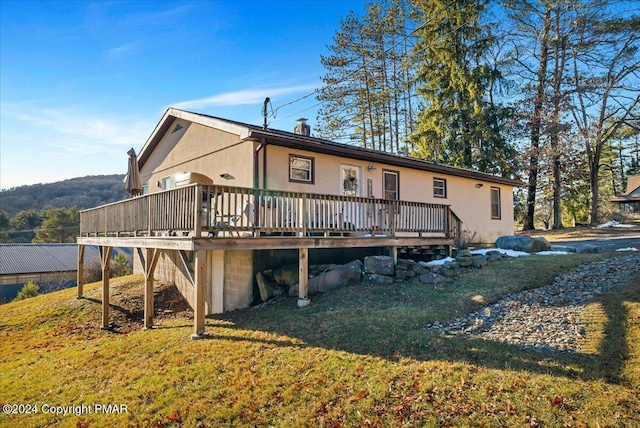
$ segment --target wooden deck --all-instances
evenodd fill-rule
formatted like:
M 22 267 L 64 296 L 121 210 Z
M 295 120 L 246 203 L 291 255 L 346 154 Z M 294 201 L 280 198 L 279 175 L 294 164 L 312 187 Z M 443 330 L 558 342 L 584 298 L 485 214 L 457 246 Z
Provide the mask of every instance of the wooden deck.
M 416 249 L 451 248 L 455 237 L 461 229 L 461 222 L 448 205 L 347 196 L 314 194 L 214 185 L 193 184 L 184 187 L 138 197 L 82 211 L 80 228 L 78 262 L 78 298 L 83 296 L 83 264 L 85 245 L 94 245 L 100 248 L 102 269 L 102 323 L 104 328 L 109 328 L 109 264 L 113 247 L 135 247 L 143 265 L 145 277 L 144 300 L 144 327 L 153 327 L 153 283 L 154 273 L 161 251 L 179 251 L 195 290 L 194 307 L 194 339 L 204 335 L 205 317 L 205 286 L 207 251 L 215 250 L 298 249 L 300 277 L 298 306 L 303 307 L 309 304 L 307 285 L 308 249 L 323 248 L 388 247 L 395 260 L 399 248 L 410 247 Z
M 197 238 L 263 238 L 276 236 L 281 238 L 302 237 L 416 237 L 449 238 L 454 236 L 460 228 L 460 221 L 448 205 L 347 196 L 289 192 L 225 186 L 193 184 L 185 187 L 142 196 L 99 207 L 81 211 L 80 238 L 96 237 Z M 157 238 L 151 242 L 161 242 Z

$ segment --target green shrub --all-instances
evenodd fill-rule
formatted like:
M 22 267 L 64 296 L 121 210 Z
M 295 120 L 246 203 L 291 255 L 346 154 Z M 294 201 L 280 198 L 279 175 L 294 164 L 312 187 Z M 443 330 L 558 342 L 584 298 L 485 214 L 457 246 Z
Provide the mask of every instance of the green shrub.
M 35 282 L 30 281 L 26 283 L 18 293 L 15 300 L 23 300 L 28 298 L 37 296 L 39 293 L 39 287 Z
M 111 272 L 110 273 L 111 277 L 116 277 L 128 275 L 132 275 L 132 270 L 131 263 L 129 259 L 126 254 L 122 252 L 118 252 L 118 253 L 114 258 L 110 267 Z

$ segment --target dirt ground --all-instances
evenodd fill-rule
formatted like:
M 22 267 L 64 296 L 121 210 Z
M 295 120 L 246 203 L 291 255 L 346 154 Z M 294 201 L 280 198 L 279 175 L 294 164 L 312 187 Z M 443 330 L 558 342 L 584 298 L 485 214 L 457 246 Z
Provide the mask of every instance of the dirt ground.
M 129 277 L 125 279 L 111 279 L 110 309 L 109 314 L 110 330 L 115 333 L 123 334 L 142 329 L 144 324 L 144 299 L 143 280 L 139 277 Z M 175 286 L 162 283 L 157 281 L 154 287 L 154 325 L 160 325 L 164 319 L 177 318 L 193 319 L 193 311 Z M 95 306 L 96 313 L 100 314 L 101 298 L 101 289 L 95 289 L 85 293 L 84 299 L 76 300 L 70 304 Z M 102 327 L 97 322 L 88 322 L 82 325 L 69 326 L 69 328 L 81 331 L 90 336 Z

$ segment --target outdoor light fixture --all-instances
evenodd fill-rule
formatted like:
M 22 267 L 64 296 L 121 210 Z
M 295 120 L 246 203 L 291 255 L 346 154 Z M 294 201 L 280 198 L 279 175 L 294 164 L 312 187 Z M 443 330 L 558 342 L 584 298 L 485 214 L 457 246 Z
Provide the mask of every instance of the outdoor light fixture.
M 368 171 L 372 171 L 377 169 L 375 165 L 373 163 L 369 163 L 371 164 L 367 167 Z
M 234 177 L 230 174 L 225 172 L 225 173 L 220 174 L 220 177 L 225 179 L 228 180 L 234 179 L 236 177 Z
M 475 184 L 476 189 L 477 188 L 479 188 L 483 187 L 483 183 L 479 183 Z

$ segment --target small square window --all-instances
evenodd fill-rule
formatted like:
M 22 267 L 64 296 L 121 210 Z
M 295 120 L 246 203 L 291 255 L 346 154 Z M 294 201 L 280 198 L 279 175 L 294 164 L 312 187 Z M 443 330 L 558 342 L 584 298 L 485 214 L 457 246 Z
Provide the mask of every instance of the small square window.
M 446 179 L 434 178 L 433 181 L 433 193 L 434 197 L 445 198 L 447 197 L 446 183 Z
M 294 182 L 300 182 L 312 184 L 314 183 L 314 159 L 290 154 L 289 157 L 289 162 L 290 166 L 289 171 L 289 181 Z
M 500 189 L 492 186 L 490 190 L 491 194 L 491 219 L 501 219 L 501 204 Z

